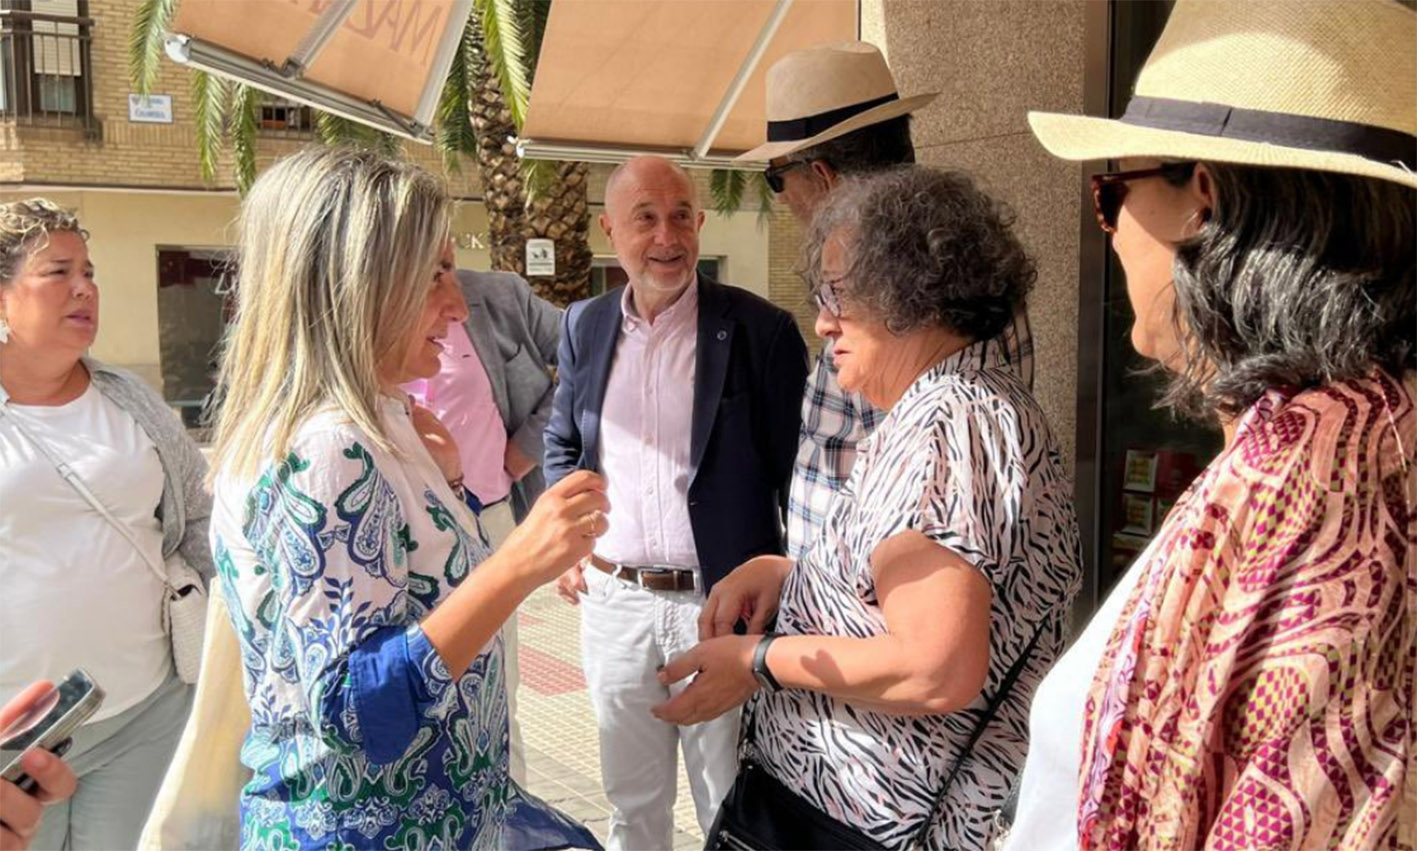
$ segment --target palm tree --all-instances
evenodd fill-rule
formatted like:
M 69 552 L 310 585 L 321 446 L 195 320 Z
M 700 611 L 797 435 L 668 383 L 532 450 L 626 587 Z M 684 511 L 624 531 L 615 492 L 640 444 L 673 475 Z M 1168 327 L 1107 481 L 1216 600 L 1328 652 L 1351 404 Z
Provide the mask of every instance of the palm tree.
M 476 0 L 439 103 L 437 145 L 450 171 L 460 170 L 464 155 L 475 160 L 487 209 L 493 268 L 525 275 L 525 241 L 534 238 L 550 238 L 556 245 L 556 276 L 528 278 L 540 295 L 560 305 L 589 295 L 591 256 L 589 245 L 588 173 L 585 164 L 520 161 L 509 138 L 518 135 L 524 118 L 541 39 L 550 5 L 549 0 Z M 244 192 L 256 178 L 257 132 L 261 104 L 266 95 L 258 89 L 194 70 L 191 83 L 199 158 L 204 179 L 214 181 L 222 151 L 230 151 L 237 188 Z M 130 71 L 136 90 L 146 94 L 155 80 L 163 51 L 163 40 L 178 0 L 142 0 L 133 21 L 129 53 Z M 322 142 L 371 145 L 394 154 L 402 145 L 395 137 L 316 110 L 316 135 Z

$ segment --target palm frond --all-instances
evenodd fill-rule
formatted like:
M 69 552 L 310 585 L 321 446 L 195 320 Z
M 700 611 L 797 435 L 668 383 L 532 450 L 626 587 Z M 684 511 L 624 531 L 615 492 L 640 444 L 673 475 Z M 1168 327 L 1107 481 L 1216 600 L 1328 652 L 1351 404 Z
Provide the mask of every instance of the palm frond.
M 316 136 L 322 144 L 334 146 L 344 145 L 375 150 L 386 155 L 395 156 L 401 153 L 401 141 L 395 136 L 337 115 L 318 110 L 314 111 Z
M 561 163 L 556 161 L 524 158 L 521 162 L 521 175 L 526 200 L 528 204 L 552 191 L 558 183 Z
M 474 13 L 480 21 L 484 55 L 506 100 L 515 127 L 519 132 L 523 124 L 530 92 L 527 53 L 523 40 L 516 8 L 516 0 L 474 0 Z
M 227 121 L 230 102 L 228 84 L 224 78 L 195 70 L 192 74 L 190 87 L 193 104 L 199 163 L 203 180 L 210 182 L 215 179 L 218 161 L 223 145 L 223 129 Z
M 449 172 L 456 173 L 461 170 L 461 160 L 463 156 L 474 156 L 476 152 L 476 135 L 472 125 L 469 104 L 472 92 L 469 76 L 469 62 L 471 52 L 477 49 L 474 26 L 470 23 L 465 29 L 459 48 L 455 54 L 447 79 L 441 92 L 437 113 L 438 134 L 436 145 Z
M 160 62 L 164 54 L 163 39 L 175 9 L 177 0 L 141 0 L 134 16 L 129 38 L 129 68 L 131 81 L 137 92 L 144 95 L 149 93 L 158 73 Z
M 709 186 L 712 209 L 719 214 L 726 216 L 740 209 L 747 182 L 745 173 L 737 170 L 716 169 L 711 172 Z
M 373 145 L 377 151 L 390 158 L 403 158 L 403 143 L 401 137 L 374 129 L 372 141 Z
M 254 182 L 257 174 L 256 153 L 258 118 L 265 92 L 250 86 L 238 83 L 233 89 L 231 118 L 227 126 L 227 134 L 234 157 L 235 179 L 239 193 L 245 194 Z
M 776 195 L 768 184 L 765 176 L 761 173 L 753 174 L 751 180 L 755 187 L 758 200 L 758 215 L 757 224 L 760 229 L 770 222 L 776 199 Z
M 542 42 L 551 6 L 551 0 L 516 0 L 519 26 L 521 31 L 529 83 L 533 82 Z
M 315 123 L 314 127 L 316 136 L 322 144 L 329 145 L 352 144 L 357 136 L 364 130 L 363 126 L 337 115 L 317 110 L 314 114 Z

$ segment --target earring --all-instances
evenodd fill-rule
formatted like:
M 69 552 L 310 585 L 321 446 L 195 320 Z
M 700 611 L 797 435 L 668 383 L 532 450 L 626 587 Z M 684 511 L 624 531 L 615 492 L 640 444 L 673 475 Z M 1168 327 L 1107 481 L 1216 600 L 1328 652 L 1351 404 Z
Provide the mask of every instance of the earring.
M 4 318 L 0 316 L 0 344 L 8 342 L 10 334 L 10 327 Z

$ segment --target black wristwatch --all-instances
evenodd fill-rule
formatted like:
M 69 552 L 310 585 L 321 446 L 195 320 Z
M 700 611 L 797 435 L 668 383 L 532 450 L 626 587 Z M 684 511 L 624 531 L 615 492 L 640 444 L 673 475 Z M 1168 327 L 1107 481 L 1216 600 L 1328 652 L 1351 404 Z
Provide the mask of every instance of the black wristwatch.
M 769 633 L 764 635 L 758 643 L 755 650 L 752 665 L 752 672 L 754 677 L 763 690 L 768 694 L 773 694 L 781 690 L 781 686 L 769 670 L 766 659 L 768 650 L 772 642 L 779 636 L 775 633 Z

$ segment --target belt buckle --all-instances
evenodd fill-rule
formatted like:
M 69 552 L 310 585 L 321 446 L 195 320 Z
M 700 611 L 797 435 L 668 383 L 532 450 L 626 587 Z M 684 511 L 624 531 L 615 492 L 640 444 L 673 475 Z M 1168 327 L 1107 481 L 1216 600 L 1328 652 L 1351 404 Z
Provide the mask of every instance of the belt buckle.
M 640 586 L 644 587 L 643 577 L 647 575 L 658 576 L 673 576 L 683 573 L 688 573 L 690 577 L 690 587 L 686 590 L 698 591 L 700 587 L 698 573 L 690 569 L 667 565 L 652 565 L 639 568 Z M 682 590 L 677 587 L 679 583 L 675 580 L 675 590 Z
M 647 587 L 644 579 L 648 576 L 653 576 L 657 577 L 670 575 L 672 572 L 670 568 L 658 565 L 647 565 L 639 567 L 636 571 L 636 579 L 638 584 L 642 589 L 649 590 L 655 590 Z

